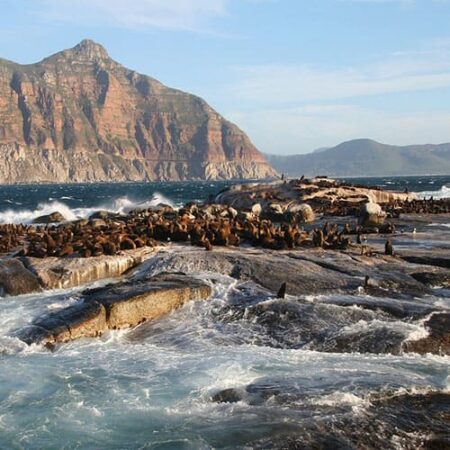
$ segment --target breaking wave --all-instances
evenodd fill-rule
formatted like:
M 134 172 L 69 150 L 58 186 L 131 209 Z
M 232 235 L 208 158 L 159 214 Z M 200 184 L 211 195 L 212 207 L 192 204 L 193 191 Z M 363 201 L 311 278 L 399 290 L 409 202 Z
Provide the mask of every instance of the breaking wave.
M 70 221 L 88 217 L 96 211 L 103 210 L 121 214 L 126 214 L 134 209 L 155 207 L 160 204 L 168 205 L 175 207 L 172 201 L 160 193 L 155 192 L 150 199 L 143 201 L 135 201 L 125 196 L 117 198 L 107 203 L 92 207 L 71 207 L 65 203 L 57 200 L 39 203 L 36 209 L 32 210 L 28 209 L 10 209 L 0 212 L 0 223 L 22 223 L 27 224 L 33 222 L 33 220 L 41 216 L 50 214 L 57 211 L 61 213 L 66 219 Z
M 428 198 L 432 197 L 435 199 L 437 199 L 450 198 L 450 187 L 446 185 L 443 185 L 440 190 L 432 191 L 428 191 L 416 192 L 416 195 L 420 198 Z

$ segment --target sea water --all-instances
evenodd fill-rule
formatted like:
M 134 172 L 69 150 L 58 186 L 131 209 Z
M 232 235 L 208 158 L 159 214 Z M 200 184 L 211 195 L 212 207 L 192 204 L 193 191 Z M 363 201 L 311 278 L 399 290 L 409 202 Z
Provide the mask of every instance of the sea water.
M 374 398 L 391 397 L 405 393 L 450 392 L 450 358 L 446 356 L 365 352 L 364 345 L 357 351 L 335 352 L 327 350 L 327 343 L 334 339 L 364 335 L 368 349 L 381 335 L 399 341 L 426 336 L 422 320 L 400 321 L 382 312 L 328 304 L 332 296 L 289 296 L 284 300 L 275 299 L 272 294 L 251 283 L 242 283 L 221 274 L 192 272 L 187 266 L 186 271 L 206 281 L 213 289 L 213 298 L 206 302 L 192 302 L 168 315 L 130 330 L 111 331 L 97 339 L 84 339 L 61 345 L 51 352 L 39 345 L 28 346 L 13 336 L 15 331 L 40 316 L 77 302 L 84 287 L 0 299 L 0 449 L 138 449 L 289 448 L 283 436 L 296 435 L 299 441 L 298 448 L 308 448 L 310 442 L 322 442 L 331 432 L 332 440 L 315 448 L 349 448 L 336 443 L 356 423 L 358 428 L 368 427 L 367 439 L 383 439 L 383 448 L 413 448 L 426 438 L 424 431 L 408 432 L 397 429 L 391 413 L 374 419 L 369 410 Z M 85 216 L 99 207 L 119 211 L 142 204 L 169 203 L 179 205 L 186 201 L 200 200 L 218 191 L 230 183 L 197 182 L 193 183 L 172 183 L 15 186 L 0 188 L 1 221 L 28 221 L 39 213 L 59 210 L 69 218 Z M 249 312 L 253 305 L 286 302 L 297 312 L 298 322 L 289 323 L 282 335 L 275 335 Z M 408 182 L 417 193 L 419 184 L 435 197 L 450 184 L 450 177 L 435 177 L 421 182 Z M 211 400 L 216 393 L 231 387 L 242 393 L 242 399 L 235 403 L 218 403 Z M 445 308 L 450 306 L 450 292 L 438 289 L 423 302 Z M 409 411 L 396 410 L 393 417 L 400 416 L 414 428 L 414 417 L 409 418 Z M 311 338 L 300 345 L 291 345 L 306 328 Z M 389 186 L 402 189 L 403 180 Z
M 29 222 L 35 217 L 57 211 L 61 212 L 69 221 L 81 217 L 86 217 L 93 212 L 102 209 L 117 212 L 126 212 L 134 208 L 147 207 L 161 203 L 166 203 L 178 206 L 191 201 L 203 201 L 216 194 L 221 190 L 232 185 L 243 183 L 243 181 L 234 180 L 230 181 L 158 182 L 132 183 L 49 184 L 33 185 L 0 185 L 0 223 L 12 223 Z M 416 192 L 420 198 L 428 198 L 432 196 L 436 199 L 450 197 L 450 176 L 424 176 L 420 177 L 355 178 L 347 180 L 353 183 L 371 186 L 379 186 L 384 189 Z

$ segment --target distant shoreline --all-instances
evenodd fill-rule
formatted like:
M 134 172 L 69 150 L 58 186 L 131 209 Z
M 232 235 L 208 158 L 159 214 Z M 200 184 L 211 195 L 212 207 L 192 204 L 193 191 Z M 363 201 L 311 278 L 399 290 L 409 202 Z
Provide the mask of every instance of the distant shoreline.
M 31 182 L 9 183 L 0 183 L 0 187 L 23 186 L 30 186 L 43 185 L 47 186 L 58 185 L 70 185 L 74 186 L 85 185 L 106 185 L 111 184 L 118 185 L 122 184 L 126 185 L 149 184 L 158 184 L 163 183 L 174 184 L 197 183 L 261 183 L 275 181 L 281 178 L 270 178 L 266 179 L 231 179 L 209 180 L 191 179 L 193 180 L 153 180 L 131 181 L 103 181 L 67 182 L 57 182 L 47 181 Z M 372 175 L 368 176 L 360 175 L 322 175 L 328 178 L 341 179 L 367 179 L 388 178 L 403 179 L 419 177 L 450 177 L 450 173 L 446 174 L 426 174 L 404 175 Z M 287 179 L 294 179 L 299 176 L 286 176 Z M 308 177 L 317 177 L 318 175 L 312 176 L 305 174 Z

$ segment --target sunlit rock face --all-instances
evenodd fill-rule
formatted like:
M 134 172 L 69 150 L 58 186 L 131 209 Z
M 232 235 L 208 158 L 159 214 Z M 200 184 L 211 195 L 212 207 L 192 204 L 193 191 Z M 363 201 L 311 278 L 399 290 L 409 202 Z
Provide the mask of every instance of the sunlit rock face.
M 102 46 L 91 41 L 85 40 L 73 48 L 53 55 L 36 64 L 22 65 L 0 59 L 0 183 L 44 181 L 63 182 L 166 180 L 249 178 L 263 178 L 274 176 L 275 172 L 245 134 L 235 125 L 227 121 L 199 97 L 167 87 L 154 79 L 127 69 L 110 58 Z

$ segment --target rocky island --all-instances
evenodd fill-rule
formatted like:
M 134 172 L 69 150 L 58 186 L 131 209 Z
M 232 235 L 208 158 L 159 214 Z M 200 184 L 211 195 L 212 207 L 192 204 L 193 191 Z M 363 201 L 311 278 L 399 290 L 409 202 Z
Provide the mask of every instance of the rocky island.
M 223 191 L 204 203 L 189 203 L 177 209 L 165 204 L 121 214 L 99 211 L 88 218 L 69 222 L 56 211 L 50 216 L 37 218 L 38 224 L 0 225 L 0 285 L 5 303 L 9 296 L 81 286 L 73 299 L 73 291 L 61 291 L 68 304 L 42 315 L 26 318 L 24 326 L 11 331 L 11 337 L 29 345 L 45 346 L 48 350 L 57 351 L 60 346 L 77 339 L 99 339 L 113 330 L 128 329 L 127 342 L 139 342 L 158 330 L 158 319 L 196 300 L 211 301 L 217 295 L 214 276 L 236 279 L 235 299 L 214 308 L 211 313 L 217 326 L 230 327 L 245 324 L 244 343 L 267 348 L 301 350 L 333 355 L 395 355 L 407 361 L 408 355 L 434 355 L 445 358 L 450 355 L 450 309 L 448 303 L 436 299 L 450 288 L 450 200 L 419 199 L 412 193 L 387 191 L 337 181 L 324 177 L 237 185 Z M 423 394 L 405 392 L 394 396 L 381 392 L 371 395 L 367 414 L 382 416 L 391 433 L 408 433 L 412 423 L 426 435 L 426 445 L 444 448 L 448 443 L 448 393 L 435 391 Z M 290 408 L 303 394 L 294 388 L 253 383 L 214 391 L 209 400 L 213 403 L 262 405 L 272 401 Z M 378 433 L 368 429 L 368 422 L 344 417 L 353 425 L 339 430 L 358 448 L 369 436 L 376 448 Z M 299 437 L 294 430 L 288 434 L 288 448 L 294 448 Z M 393 410 L 405 416 L 404 423 L 388 420 Z M 408 415 L 408 405 L 415 405 L 417 412 L 412 420 Z M 373 319 L 373 328 L 359 325 Z M 96 288 L 83 284 L 102 281 Z M 311 436 L 312 443 L 317 442 L 316 429 Z M 428 421 L 428 412 L 433 413 L 433 422 Z M 212 280 L 198 274 L 212 274 Z
M 59 213 L 37 218 L 37 222 L 62 221 L 38 225 L 0 225 L 0 246 L 7 255 L 0 262 L 0 285 L 4 295 L 18 295 L 42 289 L 69 288 L 102 279 L 119 277 L 133 269 L 141 275 L 128 275 L 123 283 L 94 294 L 94 298 L 108 298 L 110 291 L 129 298 L 166 295 L 165 284 L 170 292 L 177 283 L 189 286 L 188 298 L 207 297 L 208 288 L 196 289 L 197 282 L 187 277 L 174 280 L 148 277 L 148 273 L 200 271 L 225 273 L 240 280 L 250 280 L 276 294 L 283 285 L 283 295 L 303 295 L 335 292 L 352 294 L 353 298 L 341 304 L 380 309 L 397 317 L 418 320 L 435 313 L 426 324 L 434 324 L 441 329 L 448 325 L 449 312 L 413 302 L 413 298 L 431 295 L 433 285 L 450 286 L 450 256 L 445 242 L 449 232 L 441 231 L 431 232 L 427 224 L 450 217 L 450 204 L 448 200 L 417 200 L 413 194 L 391 192 L 344 183 L 325 178 L 317 178 L 233 186 L 204 204 L 190 203 L 177 210 L 163 204 L 154 208 L 132 211 L 127 216 L 100 211 L 85 219 L 67 223 Z M 78 328 L 86 315 L 86 332 L 80 331 L 69 336 L 97 335 L 117 325 L 108 325 L 112 313 L 101 300 L 88 300 L 93 296 L 87 292 L 80 306 L 62 312 L 65 318 L 75 314 Z M 61 320 L 57 316 L 35 322 L 26 334 L 26 341 L 63 341 L 69 339 L 66 331 L 61 335 Z M 428 337 L 429 347 L 422 342 L 389 344 L 389 351 L 429 351 L 449 354 L 450 348 L 449 333 L 443 332 L 436 343 L 436 336 Z M 408 248 L 396 250 L 418 230 L 422 240 L 439 239 L 429 250 Z M 155 316 L 144 309 L 136 318 L 118 321 L 132 326 Z M 93 329 L 91 324 L 94 304 L 95 314 L 106 314 Z M 353 295 L 358 289 L 372 296 L 372 300 Z M 392 303 L 377 299 L 386 295 L 399 299 Z M 172 309 L 170 300 L 158 314 Z M 190 243 L 194 248 L 186 252 L 185 245 Z M 45 333 L 36 333 L 36 329 L 45 329 Z M 142 271 L 147 282 L 142 285 Z M 131 276 L 138 284 L 127 281 Z

